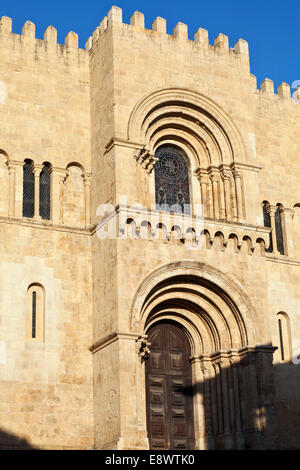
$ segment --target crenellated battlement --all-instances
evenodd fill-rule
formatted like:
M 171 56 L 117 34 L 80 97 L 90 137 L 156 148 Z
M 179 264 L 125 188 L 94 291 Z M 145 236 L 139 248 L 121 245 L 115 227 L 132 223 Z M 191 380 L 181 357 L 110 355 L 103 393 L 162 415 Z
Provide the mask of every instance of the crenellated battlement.
M 100 37 L 113 25 L 118 26 L 122 25 L 123 31 L 128 33 L 139 32 L 161 40 L 172 41 L 177 41 L 181 47 L 185 43 L 194 48 L 200 48 L 205 54 L 216 54 L 220 56 L 233 58 L 238 60 L 249 68 L 249 49 L 248 42 L 243 39 L 239 39 L 234 45 L 233 48 L 229 47 L 229 37 L 221 32 L 215 39 L 213 44 L 209 44 L 209 34 L 207 30 L 200 28 L 195 32 L 193 41 L 188 38 L 188 26 L 182 22 L 178 22 L 174 28 L 172 36 L 167 33 L 167 23 L 164 18 L 158 17 L 152 22 L 152 29 L 145 28 L 145 18 L 143 12 L 135 11 L 131 17 L 130 24 L 123 23 L 122 9 L 116 6 L 113 6 L 86 42 L 86 50 L 92 53 Z M 273 81 L 267 78 L 263 80 L 259 89 L 256 88 L 256 77 L 252 75 L 255 83 L 255 91 L 265 99 L 278 99 L 292 101 L 290 85 L 284 82 L 279 85 L 276 94 L 274 90 L 274 85 Z M 293 97 L 300 95 L 300 87 L 299 91 L 295 91 Z M 300 101 L 294 99 L 293 102 L 295 103 Z
M 36 38 L 36 28 L 34 23 L 27 20 L 23 26 L 21 34 L 12 33 L 12 19 L 8 17 L 4 16 L 0 18 L 0 46 L 11 47 L 15 50 L 19 48 L 23 54 L 24 53 L 34 50 L 41 53 L 46 52 L 50 53 L 50 54 L 56 50 L 58 55 L 71 55 L 76 53 L 82 57 L 87 56 L 85 49 L 79 49 L 78 36 L 75 32 L 71 31 L 67 34 L 64 45 L 57 43 L 57 29 L 51 25 L 45 30 L 43 39 Z
M 99 39 L 110 27 L 122 25 L 123 32 L 134 33 L 144 33 L 154 39 L 177 42 L 181 48 L 184 43 L 195 49 L 199 48 L 206 55 L 216 54 L 224 58 L 228 57 L 232 60 L 239 60 L 241 66 L 245 65 L 249 70 L 249 49 L 248 42 L 243 39 L 238 40 L 233 47 L 229 47 L 229 37 L 221 32 L 214 40 L 212 45 L 209 41 L 209 32 L 201 27 L 195 32 L 193 40 L 188 39 L 188 26 L 179 21 L 174 28 L 172 36 L 167 33 L 167 23 L 164 18 L 156 17 L 152 24 L 152 29 L 145 28 L 145 18 L 143 13 L 135 11 L 131 17 L 130 24 L 123 23 L 122 9 L 117 6 L 113 6 L 88 39 L 84 49 L 79 48 L 78 35 L 72 31 L 67 34 L 64 44 L 57 43 L 57 30 L 51 25 L 45 30 L 43 39 L 36 38 L 35 24 L 27 20 L 20 35 L 12 32 L 12 19 L 4 15 L 0 20 L 0 47 L 3 43 L 9 48 L 9 41 L 14 49 L 20 48 L 22 53 L 35 51 L 41 54 L 46 53 L 53 54 L 56 50 L 57 56 L 67 56 L 69 60 L 74 56 L 88 57 L 88 53 L 92 53 Z M 300 88 L 294 92 L 292 100 L 290 87 L 286 82 L 281 83 L 275 94 L 273 81 L 268 78 L 264 79 L 259 88 L 256 88 L 256 77 L 252 75 L 255 85 L 256 92 L 265 99 L 279 99 L 293 101 L 296 105 L 300 100 Z
M 233 48 L 229 48 L 229 40 L 227 36 L 221 33 L 214 39 L 214 45 L 209 45 L 209 40 L 208 31 L 200 27 L 194 35 L 194 40 L 192 41 L 188 39 L 188 26 L 182 22 L 178 22 L 174 28 L 173 35 L 167 35 L 167 23 L 165 19 L 158 17 L 152 22 L 152 29 L 145 28 L 145 19 L 143 13 L 135 11 L 131 17 L 130 24 L 123 23 L 122 13 L 122 9 L 114 5 L 103 20 L 86 42 L 86 49 L 91 50 L 96 44 L 99 38 L 111 24 L 122 24 L 124 28 L 130 31 L 143 31 L 147 34 L 158 35 L 163 35 L 170 40 L 175 39 L 179 41 L 188 41 L 196 45 L 220 52 L 225 52 L 239 54 L 248 57 L 249 55 L 248 43 L 243 39 L 239 39 Z

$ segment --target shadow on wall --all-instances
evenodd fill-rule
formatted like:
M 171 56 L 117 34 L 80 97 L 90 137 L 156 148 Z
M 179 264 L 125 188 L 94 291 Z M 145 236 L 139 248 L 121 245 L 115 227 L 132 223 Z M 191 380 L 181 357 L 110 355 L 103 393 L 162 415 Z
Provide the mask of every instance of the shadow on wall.
M 278 428 L 278 448 L 284 450 L 300 450 L 300 363 L 294 364 L 291 362 L 285 362 L 273 365 L 276 403 L 275 403 Z
M 193 365 L 198 367 L 203 380 L 196 383 L 190 387 L 173 388 L 173 392 L 176 397 L 176 403 L 181 402 L 180 395 L 193 399 L 195 419 L 199 434 L 196 438 L 202 440 L 202 448 L 212 449 L 245 449 L 300 450 L 300 396 L 299 392 L 300 378 L 300 366 L 289 362 L 272 364 L 272 353 L 274 349 L 270 344 L 237 351 L 215 353 L 210 356 L 197 358 Z M 39 450 L 30 444 L 27 440 L 0 429 L 0 450 Z
M 20 438 L 17 436 L 13 434 L 7 432 L 0 429 L 0 450 L 38 450 L 38 449 L 29 444 L 27 440 L 25 439 Z
M 230 360 L 226 354 L 218 354 L 206 359 L 200 359 L 199 365 L 202 371 L 204 380 L 196 383 L 191 387 L 172 389 L 178 398 L 178 393 L 193 398 L 196 427 L 200 430 L 200 439 L 206 448 L 212 450 L 225 449 L 300 450 L 300 397 L 299 393 L 300 379 L 300 366 L 289 362 L 276 364 L 272 364 L 271 346 L 260 346 L 244 352 L 241 359 Z

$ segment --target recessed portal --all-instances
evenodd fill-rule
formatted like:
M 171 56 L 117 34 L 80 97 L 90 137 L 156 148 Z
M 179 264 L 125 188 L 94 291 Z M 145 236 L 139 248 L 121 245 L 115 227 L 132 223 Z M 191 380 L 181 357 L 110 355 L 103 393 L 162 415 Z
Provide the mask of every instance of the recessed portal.
M 157 450 L 168 449 L 177 450 L 194 449 L 193 402 L 191 365 L 189 359 L 191 354 L 188 340 L 183 330 L 171 323 L 159 323 L 148 330 L 148 338 L 151 344 L 150 349 L 151 353 L 146 364 L 147 423 L 148 434 L 150 443 L 150 449 Z

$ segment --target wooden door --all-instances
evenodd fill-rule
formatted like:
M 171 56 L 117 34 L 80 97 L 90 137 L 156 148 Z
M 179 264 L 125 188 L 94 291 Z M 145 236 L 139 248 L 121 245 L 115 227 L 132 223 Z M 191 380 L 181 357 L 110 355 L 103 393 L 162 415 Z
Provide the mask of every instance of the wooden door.
M 192 378 L 191 374 L 190 351 L 188 340 L 183 330 L 171 323 L 159 323 L 148 330 L 148 338 L 151 344 L 149 357 L 146 364 L 146 388 L 147 410 L 147 425 L 150 442 L 150 449 L 157 450 L 167 449 L 172 450 L 189 450 L 194 448 L 193 409 Z

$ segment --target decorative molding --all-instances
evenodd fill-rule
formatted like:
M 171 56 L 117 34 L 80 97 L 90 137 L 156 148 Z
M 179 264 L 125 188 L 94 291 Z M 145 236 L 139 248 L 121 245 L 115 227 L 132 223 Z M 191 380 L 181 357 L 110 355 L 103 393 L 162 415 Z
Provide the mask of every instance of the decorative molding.
M 111 149 L 115 147 L 115 146 L 119 146 L 123 147 L 132 148 L 137 150 L 141 150 L 144 148 L 144 144 L 140 143 L 133 142 L 128 140 L 115 137 L 112 137 L 109 142 L 105 145 L 105 153 L 109 153 Z
M 92 345 L 89 349 L 91 352 L 93 354 L 97 352 L 106 347 L 112 343 L 121 339 L 131 340 L 132 341 L 136 341 L 142 338 L 142 339 L 146 339 L 148 337 L 145 335 L 141 335 L 136 333 L 128 332 L 122 332 L 116 331 L 106 336 Z

